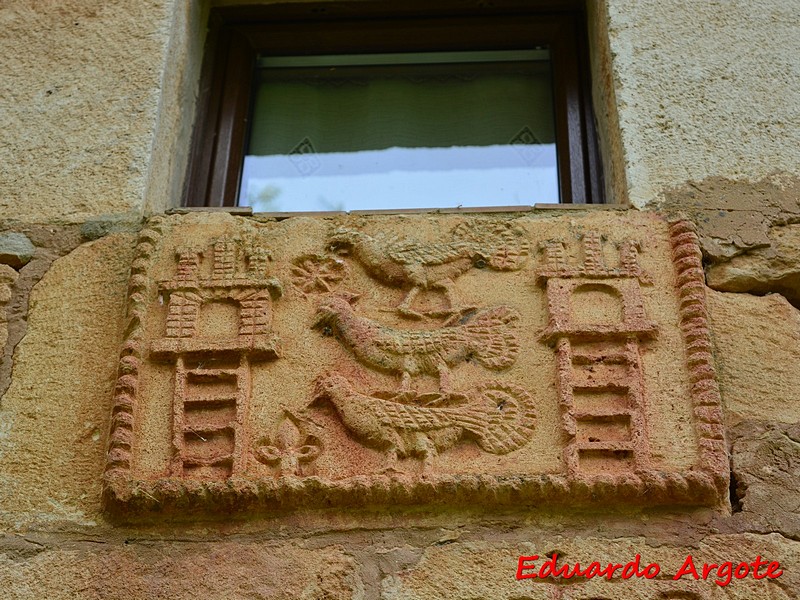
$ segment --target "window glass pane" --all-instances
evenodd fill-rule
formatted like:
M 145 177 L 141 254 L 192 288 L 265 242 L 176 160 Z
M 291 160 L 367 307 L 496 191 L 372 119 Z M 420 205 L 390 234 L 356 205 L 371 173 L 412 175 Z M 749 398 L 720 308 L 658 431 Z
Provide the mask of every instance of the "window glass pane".
M 238 202 L 257 211 L 296 211 L 527 205 L 544 202 L 558 202 L 558 191 L 550 61 L 548 50 L 464 52 L 260 58 L 249 139 Z

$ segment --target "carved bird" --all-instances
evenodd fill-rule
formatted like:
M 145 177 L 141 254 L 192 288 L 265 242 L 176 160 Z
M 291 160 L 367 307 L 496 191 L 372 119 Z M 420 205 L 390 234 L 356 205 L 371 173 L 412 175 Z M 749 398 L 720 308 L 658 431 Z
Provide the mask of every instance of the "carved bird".
M 348 379 L 338 374 L 328 374 L 316 379 L 314 401 L 326 399 L 332 403 L 344 425 L 365 446 L 385 451 L 390 455 L 388 468 L 393 469 L 398 458 L 417 456 L 423 458 L 425 467 L 433 457 L 453 446 L 465 435 L 472 437 L 483 450 L 495 454 L 505 454 L 521 448 L 529 441 L 534 429 L 536 416 L 530 395 L 522 389 L 496 382 L 482 386 L 473 391 L 466 402 L 458 406 L 436 408 L 416 406 L 372 397 L 355 391 Z
M 467 313 L 460 319 L 459 324 L 432 330 L 398 330 L 381 325 L 367 318 L 356 315 L 351 303 L 345 298 L 333 296 L 323 301 L 318 308 L 314 327 L 330 327 L 331 333 L 363 363 L 373 368 L 401 376 L 401 390 L 410 391 L 411 377 L 418 374 L 439 375 L 442 394 L 451 394 L 450 367 L 473 358 L 489 369 L 501 369 L 511 366 L 515 361 L 519 350 L 516 330 L 519 314 L 509 307 L 500 306 Z
M 476 221 L 461 224 L 453 230 L 449 240 L 430 242 L 408 240 L 385 234 L 371 236 L 356 230 L 344 228 L 337 229 L 330 238 L 330 247 L 332 251 L 350 253 L 372 277 L 391 286 L 409 289 L 406 295 L 396 310 L 407 317 L 420 318 L 424 316 L 411 307 L 421 290 L 440 289 L 444 293 L 448 308 L 444 311 L 445 315 L 458 313 L 461 308 L 455 296 L 454 283 L 456 278 L 474 267 L 488 267 L 499 271 L 516 270 L 522 267 L 529 250 L 529 245 L 522 230 L 509 223 Z

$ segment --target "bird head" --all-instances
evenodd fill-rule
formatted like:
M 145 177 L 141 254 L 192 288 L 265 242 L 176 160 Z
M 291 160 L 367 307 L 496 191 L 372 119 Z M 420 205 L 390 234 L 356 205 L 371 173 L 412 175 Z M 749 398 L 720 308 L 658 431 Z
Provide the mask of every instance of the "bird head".
M 316 329 L 322 329 L 336 326 L 340 318 L 353 313 L 352 305 L 360 298 L 360 295 L 346 292 L 341 292 L 328 297 L 322 300 L 317 309 L 314 322 L 312 327 Z
M 350 383 L 345 377 L 337 373 L 327 373 L 316 378 L 314 382 L 314 387 L 313 396 L 315 400 L 328 399 L 333 400 L 352 391 Z
M 360 232 L 352 229 L 344 228 L 337 228 L 329 239 L 329 247 L 330 251 L 340 254 L 348 254 L 364 235 Z

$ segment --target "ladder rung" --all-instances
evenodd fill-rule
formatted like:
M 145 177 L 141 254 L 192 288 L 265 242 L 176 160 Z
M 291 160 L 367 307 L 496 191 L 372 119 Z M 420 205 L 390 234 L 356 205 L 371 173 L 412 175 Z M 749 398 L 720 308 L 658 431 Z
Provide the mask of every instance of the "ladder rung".
M 605 442 L 578 442 L 577 445 L 578 449 L 582 451 L 597 451 L 620 452 L 633 452 L 633 446 L 631 442 L 610 441 Z
M 209 396 L 201 396 L 187 397 L 183 399 L 185 404 L 218 404 L 235 403 L 239 397 L 234 394 L 225 394 L 227 395 Z
M 625 354 L 620 353 L 606 354 L 589 354 L 575 353 L 573 356 L 573 364 L 580 365 L 603 364 L 629 364 L 631 359 Z
M 213 466 L 226 463 L 231 463 L 233 456 L 232 454 L 223 454 L 209 457 L 191 456 L 185 456 L 181 459 L 184 465 L 203 466 Z
M 186 433 L 191 433 L 199 435 L 204 433 L 211 434 L 216 433 L 221 431 L 232 430 L 234 429 L 234 423 L 226 423 L 215 425 L 204 425 L 199 427 L 185 426 L 183 430 Z
M 574 417 L 577 420 L 611 420 L 622 417 L 632 417 L 633 411 L 629 409 L 617 409 L 609 408 L 607 409 L 601 409 L 590 412 L 586 411 L 575 412 Z
M 630 389 L 629 386 L 618 381 L 586 381 L 574 382 L 570 382 L 573 390 L 577 390 L 582 392 L 603 391 L 610 391 L 624 393 L 628 393 Z
M 213 380 L 220 379 L 228 379 L 237 377 L 239 369 L 201 369 L 192 369 L 186 371 L 187 375 L 197 378 Z

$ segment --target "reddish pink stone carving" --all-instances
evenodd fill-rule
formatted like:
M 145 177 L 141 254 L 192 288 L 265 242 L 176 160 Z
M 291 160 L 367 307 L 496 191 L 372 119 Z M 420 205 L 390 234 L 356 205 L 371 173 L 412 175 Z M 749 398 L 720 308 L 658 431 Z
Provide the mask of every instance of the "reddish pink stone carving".
M 474 267 L 487 267 L 500 271 L 519 270 L 525 265 L 529 249 L 529 242 L 525 239 L 524 232 L 507 222 L 482 223 L 479 227 L 467 222 L 456 227 L 449 238 L 426 242 L 411 240 L 390 235 L 371 236 L 357 230 L 346 228 L 337 229 L 329 240 L 332 250 L 350 252 L 374 278 L 382 282 L 409 290 L 397 309 L 399 313 L 407 317 L 420 318 L 425 315 L 413 309 L 414 302 L 420 292 L 429 289 L 441 290 L 447 299 L 444 311 L 434 311 L 431 315 L 460 313 L 462 306 L 456 296 L 455 282 L 458 277 Z
M 496 382 L 488 383 L 461 396 L 459 401 L 452 402 L 452 397 L 421 405 L 417 394 L 402 394 L 390 399 L 358 393 L 349 380 L 339 374 L 328 374 L 318 379 L 315 394 L 317 398 L 329 400 L 335 407 L 347 429 L 365 444 L 383 450 L 388 456 L 387 469 L 396 469 L 398 459 L 416 455 L 423 460 L 425 468 L 433 457 L 451 447 L 465 435 L 471 436 L 482 449 L 493 454 L 506 454 L 524 446 L 530 439 L 536 420 L 532 397 L 523 389 Z M 447 401 L 443 406 L 438 403 Z
M 326 300 L 318 307 L 315 327 L 330 327 L 343 344 L 350 349 L 358 360 L 367 366 L 402 376 L 401 390 L 409 390 L 412 376 L 420 373 L 439 374 L 440 390 L 448 394 L 452 389 L 450 369 L 472 357 L 481 364 L 490 369 L 504 369 L 513 364 L 520 349 L 515 331 L 519 315 L 514 310 L 504 306 L 489 308 L 464 314 L 459 324 L 432 330 L 400 330 L 387 327 L 358 315 L 348 300 L 340 297 L 333 297 Z
M 250 362 L 277 358 L 277 340 L 271 330 L 272 302 L 282 294 L 281 284 L 275 279 L 264 276 L 265 251 L 260 249 L 247 255 L 248 271 L 239 271 L 238 264 L 239 245 L 231 238 L 220 238 L 213 243 L 213 266 L 211 274 L 205 278 L 199 275 L 201 251 L 182 248 L 177 250 L 178 267 L 176 277 L 159 283 L 159 291 L 167 297 L 168 312 L 165 337 L 151 342 L 151 359 L 167 361 L 175 365 L 172 435 L 174 452 L 171 469 L 173 476 L 206 479 L 224 479 L 245 471 L 248 451 L 248 432 L 245 426 L 251 391 Z M 229 302 L 238 313 L 238 328 L 231 331 L 199 332 L 197 323 L 199 310 L 213 302 Z M 213 340 L 200 334 L 213 333 Z
M 255 223 L 242 219 L 204 217 L 213 234 L 191 216 L 155 217 L 141 233 L 130 276 L 128 325 L 120 354 L 104 488 L 109 508 L 127 516 L 158 513 L 171 515 L 316 507 L 446 503 L 583 505 L 603 503 L 715 505 L 727 496 L 727 457 L 704 302 L 704 282 L 696 236 L 688 222 L 667 224 L 654 215 L 602 215 L 545 219 L 520 216 L 499 224 L 495 219 L 453 217 L 452 239 L 419 241 L 378 262 L 357 256 L 364 269 L 337 268 L 343 263 L 322 253 L 344 230 L 324 222 Z M 389 221 L 384 239 L 373 229 L 368 237 L 384 242 L 384 251 L 415 223 Z M 527 248 L 536 239 L 544 250 L 542 263 L 525 270 Z M 293 284 L 299 292 L 273 305 L 281 288 L 268 271 Z M 465 245 L 466 255 L 436 263 L 441 244 L 453 252 Z M 362 297 L 355 305 L 331 293 L 336 288 L 358 291 Z M 458 299 L 434 315 L 440 292 L 447 298 L 457 289 Z M 668 457 L 674 432 L 682 434 L 682 451 Z M 280 331 L 285 350 L 280 358 L 275 331 Z M 315 319 L 331 339 L 310 329 Z M 261 243 L 267 238 L 275 255 L 272 259 Z M 598 230 L 606 231 L 616 244 L 605 243 Z M 288 236 L 287 247 L 271 244 Z M 425 319 L 407 320 L 415 311 Z
M 648 434 L 643 410 L 646 402 L 641 356 L 641 342 L 656 335 L 658 326 L 646 318 L 640 284 L 651 282 L 638 265 L 635 241 L 626 240 L 622 243 L 620 266 L 612 268 L 605 264 L 602 253 L 602 241 L 599 232 L 589 231 L 583 235 L 582 248 L 583 262 L 573 265 L 567 263 L 562 242 L 547 242 L 545 267 L 537 272 L 537 279 L 546 289 L 549 320 L 541 340 L 555 345 L 557 357 L 557 388 L 564 432 L 567 439 L 564 456 L 568 474 L 573 477 L 586 474 L 630 472 L 649 468 Z M 614 304 L 619 304 L 617 318 L 605 323 L 587 322 L 577 319 L 574 310 L 575 294 L 582 289 L 589 289 L 607 295 Z M 606 401 L 600 406 L 591 397 L 602 396 Z

